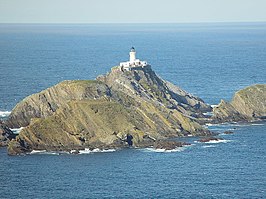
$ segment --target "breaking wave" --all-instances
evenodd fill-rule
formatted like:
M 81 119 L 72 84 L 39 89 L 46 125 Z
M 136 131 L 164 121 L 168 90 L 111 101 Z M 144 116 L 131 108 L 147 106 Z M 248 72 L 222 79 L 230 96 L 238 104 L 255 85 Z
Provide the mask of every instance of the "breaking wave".
M 38 154 L 53 155 L 58 155 L 61 153 L 57 152 L 49 152 L 45 150 L 32 150 L 29 154 L 33 155 L 34 154 Z
M 207 142 L 193 141 L 196 143 L 200 143 L 205 144 L 203 143 L 207 144 L 211 144 L 224 143 L 230 142 L 233 140 L 226 140 L 223 139 L 219 140 L 211 140 Z
M 92 150 L 86 148 L 83 150 L 71 150 L 70 152 L 64 151 L 55 151 L 39 150 L 33 150 L 29 153 L 27 153 L 31 155 L 36 154 L 37 154 L 44 155 L 42 154 L 49 155 L 54 155 L 71 154 L 89 154 L 103 152 L 112 152 L 116 151 L 115 149 L 111 149 L 101 150 L 97 148 Z M 79 153 L 76 153 L 77 152 Z
M 178 147 L 176 148 L 171 150 L 161 149 L 149 148 L 141 149 L 145 152 L 149 152 L 164 153 L 168 153 L 177 152 L 181 152 L 185 150 L 190 146 L 193 146 L 191 145 L 186 145 L 188 146 Z
M 206 145 L 201 147 L 205 148 L 213 148 L 217 146 L 214 145 Z
M 231 140 L 210 140 L 212 141 L 204 142 L 210 144 L 223 143 L 231 142 Z
M 104 149 L 102 150 L 97 148 L 92 150 L 91 150 L 87 148 L 83 149 L 85 150 L 80 150 L 79 149 L 78 154 L 89 154 L 93 153 L 106 152 L 114 152 L 117 150 L 113 149 Z M 70 154 L 71 153 L 75 153 L 77 151 L 75 150 L 71 150 Z

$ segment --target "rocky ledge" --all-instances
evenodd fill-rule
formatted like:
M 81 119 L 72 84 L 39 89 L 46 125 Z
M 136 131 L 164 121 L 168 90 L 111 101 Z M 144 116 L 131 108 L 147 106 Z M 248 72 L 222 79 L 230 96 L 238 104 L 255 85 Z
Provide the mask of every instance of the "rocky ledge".
M 214 141 L 219 141 L 224 140 L 222 138 L 212 137 L 207 137 L 203 138 L 197 141 L 200 142 L 204 142 L 202 143 Z
M 231 102 L 227 102 L 223 100 L 221 100 L 221 102 L 218 106 L 213 109 L 213 121 L 218 122 L 234 122 L 245 121 L 247 122 L 261 120 L 266 119 L 266 84 L 256 84 L 258 85 L 253 85 L 236 92 Z
M 10 141 L 11 140 L 15 138 L 17 136 L 6 126 L 8 125 L 3 124 L 0 120 L 0 147 L 2 147 L 7 146 Z
M 100 76 L 95 80 L 86 80 L 64 81 L 52 87 L 26 98 L 16 105 L 6 122 L 7 125 L 12 128 L 25 127 L 16 138 L 9 143 L 8 152 L 11 155 L 25 153 L 35 150 L 60 151 L 80 150 L 85 148 L 98 149 L 119 148 L 128 146 L 145 147 L 157 141 L 179 136 L 194 135 L 210 135 L 211 133 L 197 122 L 198 118 L 204 117 L 204 112 L 211 111 L 211 107 L 201 99 L 164 80 L 157 76 L 150 66 L 143 67 L 128 71 L 122 71 L 120 67 L 115 67 L 106 75 Z M 168 146 L 178 146 L 173 143 Z
M 158 149 L 171 150 L 181 147 L 191 145 L 190 143 L 182 142 L 180 142 L 172 140 L 159 140 L 155 142 L 154 141 L 153 147 L 154 149 Z

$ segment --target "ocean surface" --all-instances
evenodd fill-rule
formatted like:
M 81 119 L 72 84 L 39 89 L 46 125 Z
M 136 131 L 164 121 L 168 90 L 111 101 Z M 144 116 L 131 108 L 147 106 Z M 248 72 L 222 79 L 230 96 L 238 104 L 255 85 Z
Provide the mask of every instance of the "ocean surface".
M 213 105 L 218 104 L 221 99 L 230 100 L 236 91 L 254 83 L 266 83 L 266 23 L 222 23 L 218 24 L 112 24 L 43 24 L 0 24 L 0 117 L 6 117 L 15 105 L 26 96 L 38 92 L 63 80 L 80 79 L 92 79 L 109 71 L 111 67 L 128 60 L 128 52 L 133 45 L 136 49 L 138 58 L 148 61 L 156 73 L 163 78 L 200 97 L 208 103 Z M 255 123 L 251 124 L 228 124 L 208 126 L 210 130 L 217 132 L 232 130 L 234 134 L 227 135 L 221 134 L 223 141 L 203 144 L 195 141 L 199 138 L 185 138 L 193 145 L 169 152 L 147 149 L 127 149 L 115 151 L 97 152 L 84 151 L 83 155 L 76 155 L 52 153 L 48 154 L 38 152 L 24 156 L 7 156 L 5 148 L 0 148 L 0 198 L 136 198 L 266 198 L 266 123 Z

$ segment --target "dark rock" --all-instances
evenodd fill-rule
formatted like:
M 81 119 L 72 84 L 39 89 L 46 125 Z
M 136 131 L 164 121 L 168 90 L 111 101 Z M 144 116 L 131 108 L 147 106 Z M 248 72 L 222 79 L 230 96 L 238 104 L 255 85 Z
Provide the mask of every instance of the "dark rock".
M 215 141 L 224 140 L 222 138 L 210 137 L 206 137 L 208 138 L 203 138 L 198 141 L 200 142 L 204 142 Z
M 229 131 L 225 131 L 224 134 L 233 134 L 235 132 Z
M 15 155 L 24 154 L 31 151 L 32 150 L 30 146 L 23 140 L 21 139 L 17 136 L 16 139 L 13 139 L 9 142 L 8 147 L 8 155 Z
M 130 147 L 131 146 L 133 145 L 133 136 L 129 134 L 127 134 L 126 141 Z
M 1 123 L 1 120 L 0 123 L 0 147 L 7 146 L 10 140 L 14 139 L 16 136 L 17 135 L 13 133 L 5 124 Z
M 157 140 L 159 141 L 155 141 L 153 145 L 153 148 L 158 149 L 172 150 L 178 147 L 182 147 L 186 145 L 190 145 L 189 143 L 181 142 L 170 140 Z

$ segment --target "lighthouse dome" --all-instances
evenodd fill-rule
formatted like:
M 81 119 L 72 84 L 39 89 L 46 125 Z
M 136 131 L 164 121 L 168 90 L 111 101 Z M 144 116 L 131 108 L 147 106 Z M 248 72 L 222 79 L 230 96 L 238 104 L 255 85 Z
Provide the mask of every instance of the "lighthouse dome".
M 133 46 L 130 51 L 131 52 L 135 52 L 135 48 Z

